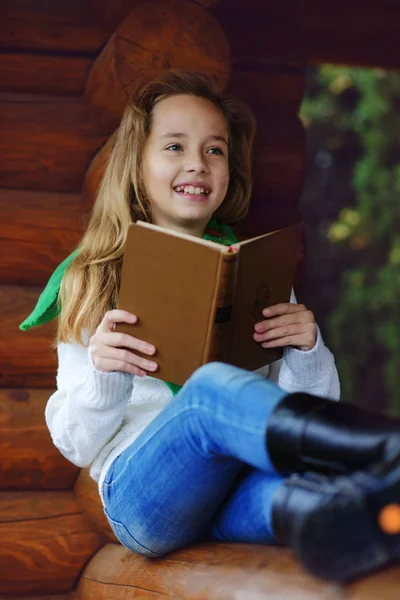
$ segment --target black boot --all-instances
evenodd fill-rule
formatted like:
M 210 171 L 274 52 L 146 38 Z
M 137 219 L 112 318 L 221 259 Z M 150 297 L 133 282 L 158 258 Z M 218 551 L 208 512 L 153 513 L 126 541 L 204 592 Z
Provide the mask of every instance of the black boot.
M 278 541 L 291 547 L 304 567 L 314 575 L 332 581 L 347 582 L 400 559 L 400 456 L 387 463 L 381 463 L 368 469 L 344 475 L 329 476 L 309 473 L 293 475 L 277 488 L 273 497 L 272 514 L 272 528 Z
M 275 408 L 268 421 L 266 436 L 268 453 L 275 468 L 281 472 L 300 472 L 305 470 L 320 471 L 327 473 L 343 473 L 363 468 L 382 460 L 388 460 L 400 450 L 400 419 L 392 419 L 352 405 L 339 403 L 304 393 L 295 393 L 285 397 Z

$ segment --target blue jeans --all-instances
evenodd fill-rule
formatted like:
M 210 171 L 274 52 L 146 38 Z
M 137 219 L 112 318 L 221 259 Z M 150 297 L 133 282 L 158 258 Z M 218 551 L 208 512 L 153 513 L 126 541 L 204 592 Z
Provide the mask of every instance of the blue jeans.
M 282 476 L 275 471 L 268 456 L 265 438 L 267 421 L 273 409 L 286 393 L 271 382 L 253 373 L 220 363 L 211 363 L 202 367 L 192 376 L 173 400 L 126 450 L 114 460 L 105 478 L 103 492 L 106 514 L 112 528 L 122 544 L 134 552 L 153 557 L 160 556 L 199 540 L 209 539 L 254 543 L 276 543 L 271 527 L 271 506 L 273 493 L 282 481 Z

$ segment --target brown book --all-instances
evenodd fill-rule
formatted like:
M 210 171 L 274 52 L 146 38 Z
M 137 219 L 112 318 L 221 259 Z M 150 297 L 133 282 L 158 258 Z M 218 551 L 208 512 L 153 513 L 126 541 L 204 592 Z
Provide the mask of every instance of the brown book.
M 254 324 L 263 319 L 262 308 L 282 302 L 289 302 L 298 254 L 301 224 L 297 223 L 283 229 L 237 243 L 229 247 L 139 221 L 130 225 L 124 254 L 119 301 L 119 307 L 136 315 L 139 319 L 136 325 L 119 324 L 116 330 L 125 332 L 154 345 L 158 349 L 154 359 L 160 367 L 152 376 L 177 384 L 183 384 L 198 367 L 210 361 L 218 360 L 251 370 L 257 369 L 282 357 L 282 349 L 266 349 L 253 340 Z

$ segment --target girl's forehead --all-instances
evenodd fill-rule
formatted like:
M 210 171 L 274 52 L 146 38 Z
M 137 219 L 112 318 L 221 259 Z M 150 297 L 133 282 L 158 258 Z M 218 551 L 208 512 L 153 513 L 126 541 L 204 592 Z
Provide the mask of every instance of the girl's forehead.
M 227 131 L 225 119 L 222 113 L 212 102 L 207 99 L 187 94 L 182 94 L 162 99 L 154 106 L 152 116 L 152 130 L 159 132 L 165 129 L 169 130 L 171 126 L 175 127 L 174 131 L 178 131 L 188 127 L 191 129 L 212 129 L 215 134 L 217 128 L 221 134 Z

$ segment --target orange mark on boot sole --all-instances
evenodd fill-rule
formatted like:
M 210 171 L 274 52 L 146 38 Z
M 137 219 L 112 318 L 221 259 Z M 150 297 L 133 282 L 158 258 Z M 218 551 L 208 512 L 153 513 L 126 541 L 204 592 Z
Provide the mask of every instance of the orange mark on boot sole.
M 378 517 L 378 521 L 379 525 L 383 532 L 387 534 L 392 535 L 400 534 L 400 504 L 389 504 L 381 510 Z

